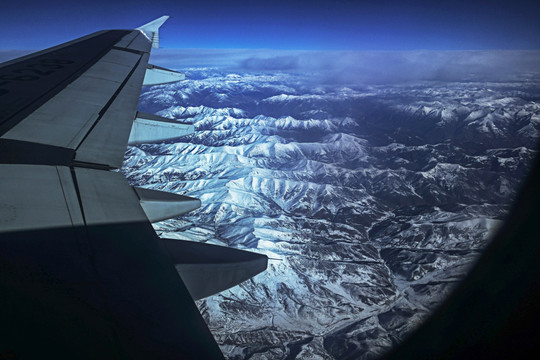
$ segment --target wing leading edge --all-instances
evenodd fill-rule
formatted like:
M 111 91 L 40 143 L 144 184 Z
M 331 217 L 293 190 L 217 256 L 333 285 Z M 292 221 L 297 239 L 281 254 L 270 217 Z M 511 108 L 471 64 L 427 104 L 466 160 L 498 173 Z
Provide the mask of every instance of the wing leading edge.
M 151 47 L 158 44 L 158 29 L 167 18 L 163 17 L 137 29 L 103 31 L 33 54 L 0 65 L 0 242 L 0 356 L 36 357 L 119 358 L 207 359 L 223 357 L 192 299 L 204 297 L 234 285 L 265 270 L 267 257 L 201 244 L 160 240 L 149 222 L 181 214 L 201 205 L 196 198 L 131 187 L 121 173 L 108 171 L 120 167 L 128 141 L 135 142 L 169 139 L 192 132 L 192 127 L 136 111 L 141 88 L 149 67 L 148 60 Z M 217 278 L 210 275 L 215 271 L 221 272 Z

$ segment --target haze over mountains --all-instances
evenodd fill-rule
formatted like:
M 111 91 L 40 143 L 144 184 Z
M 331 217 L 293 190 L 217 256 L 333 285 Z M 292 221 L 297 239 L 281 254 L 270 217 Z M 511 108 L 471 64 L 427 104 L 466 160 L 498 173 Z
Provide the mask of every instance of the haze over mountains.
M 228 359 L 319 359 L 372 358 L 398 342 L 439 304 L 466 272 L 487 241 L 488 235 L 500 225 L 536 151 L 540 127 L 540 78 L 533 65 L 534 51 L 520 57 L 483 54 L 479 59 L 432 63 L 423 74 L 440 74 L 421 76 L 412 72 L 430 61 L 389 59 L 387 74 L 381 64 L 373 69 L 375 75 L 357 70 L 381 59 L 380 54 L 359 64 L 324 66 L 321 58 L 310 61 L 306 54 L 274 57 L 240 55 L 219 67 L 189 68 L 186 82 L 144 89 L 139 109 L 196 125 L 196 134 L 168 143 L 128 148 L 123 170 L 132 184 L 201 198 L 202 208 L 183 217 L 154 225 L 162 237 L 208 242 L 264 253 L 270 257 L 268 271 L 243 284 L 197 303 Z M 481 63 L 491 57 L 492 62 L 465 69 L 463 64 Z M 324 60 L 330 64 L 347 60 L 337 57 Z M 522 68 L 506 68 L 503 64 L 521 64 Z M 178 58 L 178 69 L 186 61 Z

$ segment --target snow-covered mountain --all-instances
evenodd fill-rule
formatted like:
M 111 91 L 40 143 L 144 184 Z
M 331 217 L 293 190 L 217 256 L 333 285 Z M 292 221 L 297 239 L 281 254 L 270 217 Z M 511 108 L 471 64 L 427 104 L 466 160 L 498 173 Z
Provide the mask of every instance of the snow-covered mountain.
M 141 97 L 140 110 L 194 124 L 196 133 L 177 142 L 131 147 L 127 152 L 123 170 L 132 184 L 199 197 L 203 207 L 183 217 L 154 225 L 160 236 L 213 243 L 264 253 L 270 257 L 268 271 L 232 289 L 197 303 L 225 355 L 231 359 L 368 359 L 396 344 L 436 307 L 464 275 L 493 232 L 500 225 L 536 151 L 540 128 L 540 79 L 500 83 L 443 83 L 429 82 L 394 85 L 365 86 L 346 84 L 317 85 L 308 74 L 280 73 L 237 73 L 214 69 L 190 69 L 185 82 L 145 89 Z

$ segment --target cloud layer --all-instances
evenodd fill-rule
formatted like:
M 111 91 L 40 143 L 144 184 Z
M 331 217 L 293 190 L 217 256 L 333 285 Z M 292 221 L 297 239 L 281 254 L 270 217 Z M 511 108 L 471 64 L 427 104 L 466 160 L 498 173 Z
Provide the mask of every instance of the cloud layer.
M 327 83 L 380 84 L 392 84 L 415 81 L 497 81 L 520 80 L 540 76 L 540 50 L 529 50 L 435 51 L 430 50 L 408 51 L 316 51 L 232 49 L 159 49 L 153 51 L 151 60 L 154 64 L 179 69 L 198 67 L 214 67 L 237 71 L 272 71 L 312 73 L 314 81 Z M 5 61 L 24 54 L 29 51 L 8 50 L 0 52 L 0 61 Z
M 306 51 L 272 50 L 188 49 L 169 49 L 156 52 L 151 59 L 158 64 L 180 68 L 206 66 L 222 67 L 227 69 L 241 71 L 290 71 L 315 73 L 318 81 L 332 82 L 373 83 L 396 83 L 412 81 L 504 81 L 518 78 L 522 79 L 540 73 L 540 51 L 493 50 L 477 51 L 430 51 L 426 50 L 412 51 Z

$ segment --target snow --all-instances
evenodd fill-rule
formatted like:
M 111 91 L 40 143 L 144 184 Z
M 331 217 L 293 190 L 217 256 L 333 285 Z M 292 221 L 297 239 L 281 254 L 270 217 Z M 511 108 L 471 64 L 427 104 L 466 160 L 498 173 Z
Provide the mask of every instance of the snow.
M 227 72 L 215 69 L 189 70 L 198 80 L 146 89 L 141 98 L 140 109 L 196 125 L 196 133 L 177 142 L 129 147 L 123 169 L 130 183 L 198 197 L 202 202 L 201 208 L 181 218 L 154 224 L 160 236 L 225 245 L 264 253 L 270 258 L 267 271 L 238 286 L 197 303 L 225 355 L 232 360 L 253 352 L 252 358 L 282 358 L 294 343 L 298 350 L 297 358 L 338 359 L 341 349 L 349 345 L 359 347 L 354 357 L 363 359 L 386 350 L 394 339 L 403 338 L 436 306 L 464 275 L 507 212 L 524 173 L 534 154 L 540 130 L 539 105 L 515 96 L 515 84 L 429 83 L 359 88 L 337 84 L 313 86 L 303 74 Z

